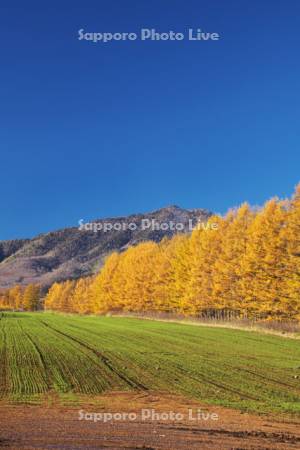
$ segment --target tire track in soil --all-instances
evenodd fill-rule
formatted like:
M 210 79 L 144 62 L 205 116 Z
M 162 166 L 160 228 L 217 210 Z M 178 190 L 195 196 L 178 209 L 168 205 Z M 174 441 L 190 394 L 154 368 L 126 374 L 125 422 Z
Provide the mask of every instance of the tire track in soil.
M 244 439 L 255 438 L 272 440 L 276 443 L 288 443 L 295 444 L 300 443 L 300 438 L 294 435 L 283 433 L 285 432 L 280 433 L 260 431 L 232 431 L 223 429 L 219 429 L 191 428 L 182 426 L 178 427 L 172 426 L 167 426 L 165 430 L 177 430 L 190 432 L 194 434 L 202 434 L 215 435 L 217 434 L 235 438 L 240 438 Z
M 296 386 L 277 380 L 273 378 L 267 377 L 263 375 L 253 371 L 247 368 L 241 367 L 232 366 L 223 362 L 222 365 L 228 369 L 231 372 L 235 371 L 240 372 L 245 372 L 250 374 L 262 380 L 267 384 L 271 384 L 272 382 L 276 387 L 276 384 L 278 388 L 278 385 L 283 386 L 289 389 L 289 390 L 293 390 L 297 392 L 298 393 L 300 393 L 300 389 Z M 248 398 L 256 401 L 260 401 L 262 399 L 251 397 Z M 210 362 L 210 363 L 213 367 L 217 367 L 217 365 Z
M 295 386 L 292 385 L 278 380 L 272 379 L 274 378 L 267 377 L 263 375 L 245 368 L 237 368 L 237 370 L 241 371 L 246 372 L 259 378 L 270 383 L 272 383 L 276 385 L 280 385 L 285 387 L 290 388 L 299 392 L 300 394 L 300 389 Z M 231 367 L 229 366 L 228 366 L 226 367 Z
M 22 332 L 28 339 L 31 343 L 39 356 L 42 366 L 44 370 L 44 377 L 48 389 L 52 390 L 54 387 L 49 375 L 49 371 L 48 370 L 47 365 L 42 352 L 38 346 L 38 345 L 33 339 L 28 332 L 25 331 L 24 328 L 21 323 L 19 323 L 20 329 L 21 327 Z
M 71 347 L 75 348 L 77 352 L 84 356 L 87 359 L 93 363 L 93 365 L 100 369 L 101 375 L 106 382 L 107 379 L 107 375 L 104 371 L 103 369 L 103 365 L 99 364 L 90 354 L 83 350 L 82 346 L 75 345 L 75 341 L 73 342 L 68 339 L 65 338 L 65 342 L 69 342 L 67 343 L 71 345 Z M 56 336 L 57 332 L 49 326 L 47 328 L 47 332 L 52 336 Z M 54 386 L 53 387 L 54 392 L 56 390 L 55 386 L 52 381 L 50 385 L 50 387 Z M 39 321 L 39 324 L 46 325 L 40 321 Z M 74 384 L 72 384 L 72 388 L 74 388 Z M 45 364 L 47 365 L 46 361 Z
M 115 370 L 115 369 L 109 362 L 108 358 L 98 351 L 94 349 L 87 344 L 76 338 L 66 333 L 56 329 L 56 328 L 41 320 L 40 322 L 45 326 L 75 342 L 81 345 L 87 349 L 92 352 L 98 357 L 99 357 L 104 364 L 116 375 L 129 385 L 134 388 L 138 388 L 144 390 L 149 390 L 143 384 L 133 381 L 124 376 Z M 240 396 L 245 399 L 251 400 L 258 401 L 259 399 L 241 392 L 237 390 L 212 381 L 207 379 L 201 374 L 201 379 L 206 383 L 218 388 L 232 393 Z M 199 382 L 199 378 L 197 378 L 191 374 L 188 376 L 193 380 Z
M 42 320 L 40 322 L 45 326 L 50 329 L 72 341 L 73 341 L 85 348 L 97 356 L 105 366 L 115 375 L 128 385 L 135 389 L 138 389 L 147 391 L 149 389 L 141 383 L 134 381 L 122 374 L 117 371 L 109 361 L 107 357 L 99 351 L 95 349 L 79 339 L 64 332 L 55 328 Z
M 198 379 L 194 374 L 189 373 L 189 376 L 191 380 L 197 381 L 199 382 L 201 380 L 208 384 L 218 388 L 219 389 L 227 391 L 239 396 L 245 399 L 257 401 L 259 401 L 259 399 L 244 393 L 236 389 L 231 388 L 223 385 L 219 383 L 214 382 L 208 379 L 201 374 Z M 184 371 L 183 367 L 179 369 L 184 372 Z

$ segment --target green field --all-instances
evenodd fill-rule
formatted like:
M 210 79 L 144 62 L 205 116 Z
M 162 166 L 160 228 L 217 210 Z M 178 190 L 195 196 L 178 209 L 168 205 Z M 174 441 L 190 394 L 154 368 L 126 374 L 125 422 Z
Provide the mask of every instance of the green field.
M 83 316 L 67 316 L 48 313 L 1 313 L 0 324 L 0 395 L 3 401 L 27 401 L 51 394 L 59 396 L 72 395 L 82 398 L 84 394 L 91 396 L 110 390 L 148 390 L 182 394 L 209 404 L 221 405 L 255 412 L 300 414 L 300 344 L 299 340 L 245 331 L 125 318 Z

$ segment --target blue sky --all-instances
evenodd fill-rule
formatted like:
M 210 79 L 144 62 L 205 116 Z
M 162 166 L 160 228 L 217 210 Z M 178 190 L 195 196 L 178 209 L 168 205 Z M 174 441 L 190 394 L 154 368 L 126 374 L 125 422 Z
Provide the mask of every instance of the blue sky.
M 20 1 L 2 2 L 0 9 L 0 44 L 1 48 L 0 101 L 0 178 L 2 211 L 0 225 L 0 239 L 29 237 L 38 233 L 77 224 L 78 220 L 120 215 L 151 210 L 171 204 L 188 208 L 201 207 L 221 212 L 246 200 L 253 204 L 260 204 L 273 195 L 288 196 L 299 181 L 300 153 L 300 73 L 299 50 L 300 4 L 296 1 L 237 0 L 193 1 L 164 0 L 56 1 Z M 171 30 L 185 33 L 191 28 L 220 33 L 221 39 L 215 42 L 167 41 L 134 41 L 95 43 L 77 40 L 80 28 L 93 32 L 138 32 L 142 28 L 154 28 L 162 33 Z

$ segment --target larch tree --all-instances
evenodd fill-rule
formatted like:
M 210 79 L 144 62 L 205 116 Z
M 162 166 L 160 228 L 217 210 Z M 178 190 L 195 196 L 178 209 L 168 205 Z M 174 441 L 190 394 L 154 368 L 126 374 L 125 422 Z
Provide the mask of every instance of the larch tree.
M 121 256 L 115 252 L 105 259 L 105 263 L 102 269 L 92 282 L 90 291 L 93 303 L 93 309 L 95 313 L 102 313 L 118 308 L 118 302 L 116 286 L 117 281 L 115 277 L 117 276 L 117 271 Z
M 222 230 L 222 239 L 220 245 L 219 252 L 214 265 L 213 276 L 213 301 L 220 309 L 225 310 L 230 314 L 240 311 L 243 307 L 243 297 L 240 290 L 239 282 L 242 277 L 241 262 L 242 257 L 245 255 L 246 251 L 248 232 L 249 227 L 253 219 L 254 215 L 247 203 L 244 203 L 238 210 L 229 212 L 225 218 L 226 225 Z
M 285 212 L 282 204 L 276 198 L 267 202 L 262 210 L 258 212 L 249 229 L 245 256 L 242 258 L 241 263 L 242 276 L 240 282 L 241 294 L 244 299 L 244 309 L 250 316 L 257 314 L 261 314 L 267 317 L 273 312 L 279 312 L 282 281 L 282 277 L 284 274 L 284 249 L 283 242 L 281 238 L 281 231 L 284 224 Z
M 284 273 L 282 277 L 282 286 L 284 294 L 282 296 L 283 307 L 287 317 L 294 315 L 300 320 L 300 183 L 296 188 L 295 192 L 287 207 L 287 219 L 284 227 L 282 227 L 281 237 L 285 243 L 286 251 L 285 264 Z
M 40 288 L 38 285 L 34 284 L 30 284 L 28 285 L 27 285 L 24 291 L 23 302 L 23 306 L 26 311 L 33 311 L 37 310 L 39 306 L 40 296 Z

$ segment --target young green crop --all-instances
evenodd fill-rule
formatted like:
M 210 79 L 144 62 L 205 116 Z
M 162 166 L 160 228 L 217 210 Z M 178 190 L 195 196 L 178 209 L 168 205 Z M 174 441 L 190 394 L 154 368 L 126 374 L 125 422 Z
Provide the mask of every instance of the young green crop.
M 154 390 L 180 394 L 207 403 L 226 406 L 256 412 L 300 413 L 300 349 L 299 340 L 261 334 L 254 332 L 178 324 L 126 318 L 57 315 L 48 313 L 5 313 L 0 320 L 0 396 L 7 400 L 14 398 L 25 399 L 49 393 L 98 394 L 106 390 Z

